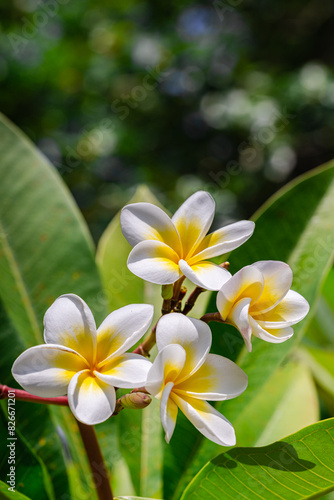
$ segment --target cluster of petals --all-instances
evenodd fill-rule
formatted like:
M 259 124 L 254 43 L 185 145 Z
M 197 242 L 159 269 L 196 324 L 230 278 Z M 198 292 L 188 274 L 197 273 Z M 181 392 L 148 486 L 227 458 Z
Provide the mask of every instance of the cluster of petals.
M 200 190 L 188 198 L 171 218 L 161 208 L 149 203 L 136 203 L 125 206 L 121 213 L 121 225 L 123 234 L 133 248 L 128 259 L 128 267 L 131 272 L 143 279 L 153 283 L 164 285 L 174 283 L 184 275 L 196 285 L 209 290 L 218 290 L 231 276 L 228 271 L 207 260 L 231 251 L 238 247 L 250 237 L 254 230 L 254 223 L 250 221 L 239 221 L 207 234 L 213 220 L 215 211 L 215 202 L 209 193 Z
M 147 374 L 152 363 L 140 355 L 125 352 L 139 340 L 149 327 L 153 316 L 153 306 L 145 304 L 135 304 L 126 306 L 111 313 L 97 330 L 91 310 L 81 298 L 73 294 L 67 294 L 58 298 L 47 311 L 44 318 L 44 336 L 45 344 L 29 348 L 18 357 L 13 366 L 12 373 L 17 382 L 28 392 L 39 397 L 55 397 L 67 394 L 70 408 L 77 419 L 85 424 L 92 425 L 105 421 L 114 411 L 116 403 L 115 387 L 124 388 L 138 388 L 145 384 Z
M 211 405 L 206 401 L 220 401 L 233 398 L 241 394 L 247 388 L 247 376 L 237 365 L 230 360 L 219 355 L 209 354 L 212 338 L 211 331 L 207 324 L 199 320 L 190 318 L 178 313 L 172 313 L 161 318 L 157 326 L 156 335 L 158 354 L 147 375 L 146 389 L 160 401 L 160 408 L 161 420 L 165 433 L 166 442 L 169 442 L 174 430 L 179 409 L 203 435 L 217 444 L 225 446 L 233 446 L 236 442 L 234 430 L 232 424 Z
M 252 351 L 251 339 L 252 335 L 268 342 L 280 343 L 290 338 L 294 333 L 291 326 L 302 320 L 309 311 L 309 304 L 300 294 L 290 289 L 293 277 L 291 269 L 287 264 L 279 261 L 260 261 L 243 268 L 224 284 L 217 295 L 217 308 L 224 321 L 233 325 L 239 330 L 243 337 L 248 350 Z

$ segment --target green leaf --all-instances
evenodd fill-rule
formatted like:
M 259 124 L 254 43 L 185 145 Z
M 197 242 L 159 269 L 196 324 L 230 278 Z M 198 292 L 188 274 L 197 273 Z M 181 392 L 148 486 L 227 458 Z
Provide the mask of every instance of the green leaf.
M 49 475 L 43 462 L 37 455 L 29 444 L 16 428 L 15 436 L 11 437 L 8 432 L 7 427 L 7 408 L 7 402 L 3 401 L 2 407 L 0 410 L 0 442 L 3 443 L 3 447 L 5 452 L 0 459 L 0 466 L 1 476 L 10 481 L 10 471 L 13 475 L 14 479 L 13 484 L 10 484 L 6 487 L 13 486 L 16 491 L 25 493 L 33 498 L 37 498 L 40 500 L 55 500 L 55 498 Z M 12 404 L 10 407 L 15 418 L 16 405 Z
M 161 496 L 162 484 L 162 437 L 158 401 L 154 400 L 144 411 L 125 410 L 116 417 L 119 434 L 119 443 L 120 449 L 128 465 L 130 472 L 134 489 L 137 494 L 149 496 Z M 161 292 L 161 287 L 144 281 L 131 273 L 127 268 L 127 260 L 131 247 L 123 236 L 120 225 L 119 214 L 117 214 L 106 229 L 98 245 L 97 256 L 97 262 L 99 266 L 111 310 L 119 308 L 131 303 L 148 303 L 154 305 L 155 313 L 152 325 L 156 322 L 159 316 L 162 303 Z M 145 201 L 162 207 L 146 186 L 140 186 L 129 203 Z
M 152 498 L 144 497 L 132 496 L 119 496 L 114 499 L 116 500 L 155 500 Z
M 34 344 L 42 343 L 43 317 L 46 310 L 59 295 L 70 292 L 78 294 L 86 301 L 93 311 L 98 324 L 106 314 L 104 295 L 94 257 L 94 247 L 84 221 L 65 186 L 52 166 L 14 125 L 0 114 L 0 175 L 2 180 L 0 186 L 0 296 L 9 317 L 22 339 L 22 350 Z M 26 440 L 31 441 L 28 432 L 32 432 L 35 442 L 48 442 L 48 438 L 44 431 L 44 418 L 46 418 L 46 426 L 52 426 L 51 436 L 56 436 L 54 425 L 59 425 L 67 437 L 74 463 L 78 464 L 78 476 L 82 481 L 82 487 L 89 492 L 93 488 L 83 447 L 78 437 L 78 432 L 73 417 L 67 408 L 50 408 L 44 411 L 44 415 L 33 422 L 33 409 L 27 411 L 28 403 L 24 403 L 26 418 L 30 423 L 22 433 Z M 6 367 L 10 366 L 15 359 L 14 352 L 7 353 L 7 347 L 2 350 L 6 357 Z M 57 498 L 62 497 L 55 481 L 59 469 L 54 469 L 51 474 Z M 49 446 L 41 446 L 38 451 L 48 466 L 48 460 L 43 458 Z M 7 344 L 16 342 L 13 337 L 7 339 Z M 46 415 L 50 412 L 53 421 Z M 40 431 L 40 439 L 35 438 Z M 1 372 L 2 381 L 5 374 Z M 93 491 L 90 498 L 94 498 Z
M 280 439 L 318 421 L 320 416 L 317 393 L 311 373 L 305 365 L 294 363 L 289 363 L 275 371 L 263 388 L 248 406 L 248 420 L 242 418 L 233 422 L 239 442 L 246 446 L 260 446 L 268 444 Z
M 115 310 L 128 304 L 143 302 L 145 296 L 151 294 L 150 289 L 156 291 L 159 298 L 160 296 L 160 287 L 144 281 L 136 276 L 128 270 L 127 265 L 128 256 L 132 248 L 122 234 L 120 222 L 120 211 L 111 221 L 104 232 L 98 244 L 96 259 L 101 272 L 102 279 L 104 287 L 109 303 L 110 310 Z M 148 202 L 161 207 L 158 201 L 146 186 L 140 186 L 129 203 L 144 202 Z M 159 299 L 159 307 L 161 307 L 161 299 Z
M 324 278 L 328 272 L 333 257 L 334 235 L 333 213 L 334 209 L 334 166 L 332 164 L 307 174 L 294 181 L 274 195 L 255 215 L 256 227 L 253 237 L 245 244 L 234 252 L 231 257 L 231 270 L 233 274 L 242 267 L 258 260 L 279 260 L 288 262 L 294 273 L 293 289 L 301 293 L 309 302 L 313 309 Z M 212 323 L 214 351 L 237 361 L 247 374 L 249 379 L 249 386 L 243 395 L 235 399 L 217 404 L 217 409 L 222 413 L 235 425 L 247 421 L 249 407 L 268 379 L 302 338 L 312 313 L 306 319 L 294 327 L 295 335 L 288 341 L 281 344 L 270 344 L 255 338 L 253 342 L 253 352 L 249 354 L 245 350 L 241 336 L 235 329 Z M 193 435 L 191 447 L 185 447 L 173 436 L 170 447 L 165 453 L 165 497 L 177 498 L 202 464 L 220 452 L 220 447 L 198 435 L 186 423 L 189 440 Z M 215 295 L 213 295 L 208 310 L 216 311 Z M 195 462 L 191 464 L 195 455 Z
M 332 267 L 324 283 L 321 296 L 319 299 L 314 316 L 309 327 L 304 342 L 306 346 L 311 343 L 314 345 L 326 347 L 334 344 L 334 331 L 333 327 L 334 321 L 334 270 Z
M 298 356 L 310 369 L 318 385 L 334 399 L 334 350 L 308 347 L 309 348 L 303 348 L 298 349 Z
M 334 490 L 334 418 L 310 426 L 282 440 L 268 446 L 256 448 L 235 448 L 227 453 L 223 453 L 203 467 L 189 485 L 180 500 L 197 499 L 216 500 L 220 498 L 247 498 L 248 500 L 281 498 L 292 500 L 296 499 L 303 500 L 317 498 L 326 493 Z
M 0 482 L 0 498 L 3 499 L 23 500 L 30 500 L 29 498 L 16 490 L 13 492 L 8 490 L 9 485 L 1 481 Z

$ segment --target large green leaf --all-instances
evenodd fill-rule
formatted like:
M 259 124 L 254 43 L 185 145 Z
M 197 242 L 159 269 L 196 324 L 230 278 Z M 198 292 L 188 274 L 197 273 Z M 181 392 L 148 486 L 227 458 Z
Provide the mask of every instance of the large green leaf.
M 142 302 L 145 295 L 150 294 L 151 287 L 157 294 L 159 298 L 160 288 L 149 283 L 139 278 L 129 271 L 127 267 L 127 259 L 131 250 L 131 246 L 124 237 L 121 230 L 119 212 L 112 220 L 104 232 L 98 244 L 96 259 L 100 269 L 104 288 L 108 298 L 110 310 L 114 310 L 128 304 Z M 141 202 L 145 201 L 161 207 L 158 201 L 146 186 L 140 186 L 129 203 Z
M 30 500 L 28 497 L 20 493 L 16 490 L 13 492 L 8 490 L 9 485 L 1 481 L 0 482 L 0 499 L 4 499 L 23 500 Z
M 45 311 L 59 295 L 70 292 L 75 293 L 84 298 L 92 309 L 98 322 L 102 320 L 106 312 L 104 295 L 94 258 L 94 248 L 84 221 L 62 181 L 52 166 L 16 128 L 4 117 L 0 115 L 0 178 L 0 297 L 10 319 L 20 336 L 23 348 L 42 342 L 42 322 Z M 54 430 L 49 435 L 56 435 L 54 424 L 59 425 L 68 437 L 74 463 L 78 464 L 78 476 L 82 481 L 83 488 L 88 491 L 92 490 L 90 475 L 83 448 L 79 440 L 75 439 L 76 429 L 73 425 L 73 418 L 67 407 L 61 410 L 51 407 L 41 416 L 33 422 L 33 409 L 26 410 L 25 404 L 26 417 L 35 427 L 34 432 L 35 448 L 48 467 L 48 462 L 44 457 L 48 447 L 38 446 L 38 442 L 44 443 L 48 439 L 43 429 L 45 423 Z M 4 347 L 2 352 L 6 360 L 7 369 L 13 362 L 17 354 Z M 56 479 L 58 469 L 51 472 L 57 498 L 62 497 Z M 29 442 L 28 428 L 22 433 Z M 13 337 L 6 342 L 16 342 Z M 40 430 L 40 439 L 35 438 Z M 51 412 L 52 422 L 47 415 Z M 94 498 L 93 491 L 90 498 Z M 5 374 L 1 373 L 2 380 Z
M 305 347 L 298 349 L 298 357 L 309 366 L 318 385 L 334 399 L 334 349 L 325 349 L 310 347 L 306 349 Z
M 254 217 L 256 228 L 253 237 L 244 245 L 235 251 L 230 258 L 232 274 L 244 266 L 256 261 L 269 259 L 287 261 L 292 268 L 294 273 L 293 289 L 304 295 L 313 308 L 324 278 L 328 272 L 333 257 L 334 239 L 334 225 L 333 221 L 334 203 L 334 166 L 330 165 L 316 170 L 294 181 L 272 197 Z M 307 318 L 296 326 L 294 336 L 287 342 L 280 344 L 270 344 L 257 339 L 253 339 L 253 352 L 249 355 L 243 347 L 243 342 L 238 332 L 219 324 L 213 325 L 214 351 L 236 360 L 249 376 L 249 385 L 246 391 L 241 397 L 217 404 L 217 408 L 235 425 L 239 425 L 248 418 L 248 407 L 280 364 L 298 343 L 303 335 L 312 313 Z M 219 453 L 220 447 L 194 433 L 187 423 L 185 425 L 189 440 L 193 435 L 191 446 L 185 447 L 183 442 L 173 438 L 165 457 L 165 497 L 177 498 L 203 463 Z M 214 295 L 209 306 L 209 311 L 216 311 Z
M 310 325 L 308 329 L 307 334 L 303 340 L 304 344 L 323 347 L 327 347 L 334 346 L 334 331 L 333 327 L 334 321 L 334 270 L 332 267 L 323 285 L 321 296 L 319 299 L 315 312 Z
M 12 478 L 8 475 L 12 472 L 14 480 L 14 484 L 8 484 L 7 488 L 12 485 L 17 492 L 24 491 L 29 497 L 36 498 L 40 500 L 55 500 L 53 489 L 45 465 L 37 455 L 29 444 L 21 435 L 18 429 L 10 437 L 7 427 L 7 409 L 5 409 L 8 403 L 3 400 L 0 411 L 0 442 L 3 443 L 4 450 L 0 462 L 0 468 L 1 476 L 6 482 Z M 12 404 L 11 408 L 15 417 L 15 405 Z
M 155 499 L 145 497 L 131 496 L 119 496 L 114 499 L 116 500 L 153 500 Z
M 182 496 L 180 500 L 191 500 L 196 499 L 217 500 L 218 498 L 247 499 L 252 500 L 277 498 L 291 500 L 302 500 L 318 498 L 324 494 L 334 490 L 334 418 L 310 426 L 280 441 L 268 446 L 256 448 L 236 448 L 215 458 L 204 467 L 191 482 Z
M 319 417 L 319 406 L 316 388 L 311 374 L 308 368 L 302 364 L 290 363 L 277 369 L 263 387 L 263 390 L 256 395 L 248 407 L 248 419 L 241 418 L 233 423 L 238 437 L 238 442 L 246 446 L 259 446 L 268 444 L 280 439 L 318 421 Z
M 162 439 L 159 412 L 157 401 L 153 401 L 149 407 L 142 411 L 125 410 L 118 415 L 116 419 L 119 432 L 119 445 L 129 467 L 134 489 L 137 494 L 152 497 L 161 497 L 162 483 Z M 119 214 L 117 214 L 107 228 L 98 245 L 97 259 L 111 310 L 124 306 L 130 303 L 149 303 L 154 305 L 155 309 L 153 324 L 158 320 L 162 303 L 161 292 L 161 287 L 144 281 L 132 274 L 127 268 L 127 260 L 131 247 L 123 236 L 120 225 Z M 130 203 L 145 201 L 160 206 L 157 200 L 147 187 L 140 185 Z

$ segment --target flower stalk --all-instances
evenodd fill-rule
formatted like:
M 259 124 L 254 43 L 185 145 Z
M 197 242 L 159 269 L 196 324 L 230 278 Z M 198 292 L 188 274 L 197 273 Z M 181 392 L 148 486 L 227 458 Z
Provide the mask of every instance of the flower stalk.
M 196 287 L 192 293 L 190 295 L 186 303 L 182 312 L 182 313 L 186 315 L 191 311 L 194 306 L 197 299 L 202 292 L 206 291 L 205 289 L 200 287 Z
M 208 324 L 208 323 L 213 321 L 217 322 L 221 322 L 223 323 L 224 321 L 221 316 L 219 312 L 214 312 L 216 313 L 207 313 L 200 318 L 201 320 L 202 321 Z
M 33 403 L 46 404 L 51 404 L 63 406 L 68 406 L 68 400 L 67 396 L 53 397 L 49 398 L 45 398 L 33 395 L 23 390 L 18 389 L 9 387 L 5 385 L 0 384 L 0 399 L 8 399 L 8 392 L 14 392 L 16 400 L 24 401 Z
M 147 337 L 132 353 L 139 354 L 145 357 L 149 357 L 150 355 L 150 351 L 154 346 L 156 342 L 156 332 L 157 322 L 156 324 L 153 328 L 150 333 Z

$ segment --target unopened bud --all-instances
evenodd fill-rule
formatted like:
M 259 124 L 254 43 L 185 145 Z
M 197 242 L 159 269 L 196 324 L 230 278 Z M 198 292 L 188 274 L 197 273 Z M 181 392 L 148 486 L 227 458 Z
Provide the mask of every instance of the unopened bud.
M 182 286 L 180 291 L 179 298 L 180 302 L 183 299 L 187 292 L 187 288 L 184 286 Z
M 230 264 L 230 262 L 226 261 L 222 263 L 218 266 L 222 268 L 223 268 L 227 270 L 229 270 Z
M 152 399 L 150 395 L 145 393 L 139 392 L 136 392 L 128 394 L 122 396 L 121 398 L 121 402 L 122 406 L 126 409 L 141 409 L 145 408 L 150 404 Z
M 173 284 L 169 284 L 167 285 L 163 285 L 162 288 L 161 295 L 163 299 L 168 300 L 172 299 L 173 295 Z

